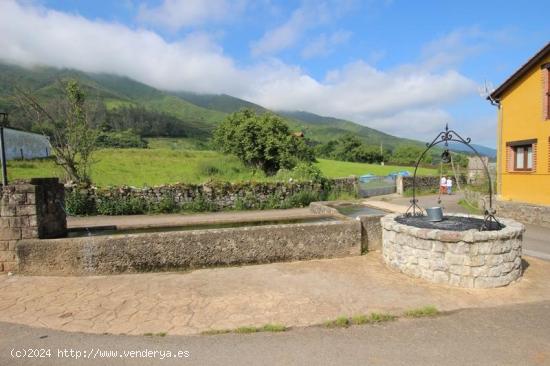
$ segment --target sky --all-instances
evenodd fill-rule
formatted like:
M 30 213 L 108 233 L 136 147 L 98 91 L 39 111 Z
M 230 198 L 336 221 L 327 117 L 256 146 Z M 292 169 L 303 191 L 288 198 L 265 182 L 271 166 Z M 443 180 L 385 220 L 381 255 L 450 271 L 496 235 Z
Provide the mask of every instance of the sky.
M 496 139 L 496 109 L 481 96 L 486 86 L 495 88 L 550 40 L 550 25 L 545 1 L 506 1 L 318 0 L 314 1 L 228 0 L 94 0 L 0 0 L 0 60 L 24 66 L 46 65 L 127 76 L 160 89 L 233 95 L 275 110 L 301 110 L 346 119 L 399 136 L 428 141 L 448 123 L 450 127 L 479 144 L 494 147 Z

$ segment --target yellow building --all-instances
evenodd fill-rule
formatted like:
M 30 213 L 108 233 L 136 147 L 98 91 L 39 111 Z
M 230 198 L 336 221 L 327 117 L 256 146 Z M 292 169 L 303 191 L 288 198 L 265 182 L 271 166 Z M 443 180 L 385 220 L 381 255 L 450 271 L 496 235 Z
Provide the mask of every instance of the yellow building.
M 525 203 L 525 206 L 539 205 L 542 210 L 550 209 L 550 174 L 550 43 L 549 43 L 522 66 L 489 96 L 490 100 L 499 106 L 498 125 L 497 190 L 498 198 L 501 203 Z

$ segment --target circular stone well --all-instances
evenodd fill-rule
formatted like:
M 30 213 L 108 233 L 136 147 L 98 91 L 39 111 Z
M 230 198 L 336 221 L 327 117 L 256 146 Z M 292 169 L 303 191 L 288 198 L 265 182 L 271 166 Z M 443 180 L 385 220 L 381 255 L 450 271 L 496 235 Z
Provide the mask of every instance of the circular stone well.
M 422 228 L 401 223 L 395 220 L 402 216 L 398 214 L 388 214 L 381 219 L 383 231 L 383 258 L 387 265 L 408 275 L 425 279 L 437 283 L 441 283 L 459 287 L 474 288 L 490 288 L 504 286 L 518 279 L 522 273 L 521 257 L 522 237 L 525 228 L 523 224 L 510 219 L 499 219 L 505 228 L 492 231 L 481 231 L 477 229 L 461 230 L 448 230 L 429 228 Z M 445 217 L 463 218 L 467 217 L 484 220 L 482 216 L 451 214 Z

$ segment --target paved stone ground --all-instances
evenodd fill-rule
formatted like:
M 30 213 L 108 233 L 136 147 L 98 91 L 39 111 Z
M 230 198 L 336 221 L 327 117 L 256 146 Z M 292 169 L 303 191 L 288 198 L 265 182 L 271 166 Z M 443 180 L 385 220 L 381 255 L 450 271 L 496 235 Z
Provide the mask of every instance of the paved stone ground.
M 282 333 L 230 334 L 210 336 L 172 336 L 160 337 L 88 334 L 57 331 L 0 322 L 0 365 L 24 366 L 29 365 L 59 366 L 76 365 L 298 365 L 320 365 L 436 366 L 497 366 L 550 365 L 550 301 L 493 308 L 469 309 L 432 318 L 403 320 L 375 325 L 354 326 L 346 329 L 329 329 L 314 327 L 295 329 Z M 156 358 L 125 357 L 123 352 L 146 351 L 171 352 L 175 355 L 179 351 L 188 351 L 188 358 L 162 358 L 158 353 Z M 42 349 L 51 351 L 51 358 L 13 358 L 11 354 L 24 349 Z M 72 349 L 74 358 L 60 357 L 58 353 L 70 355 Z M 84 352 L 92 354 L 89 359 L 84 359 Z M 111 358 L 99 358 L 108 352 Z M 75 359 L 76 351 L 80 352 L 80 359 Z
M 0 321 L 71 331 L 138 335 L 146 333 L 192 334 L 211 329 L 222 329 L 250 325 L 260 326 L 269 323 L 279 323 L 289 326 L 302 326 L 318 324 L 341 315 L 365 314 L 374 311 L 400 313 L 405 310 L 432 304 L 443 310 L 492 306 L 550 300 L 550 262 L 527 257 L 525 275 L 520 281 L 504 288 L 485 290 L 462 289 L 433 284 L 389 270 L 382 262 L 379 253 L 374 252 L 365 256 L 335 259 L 198 270 L 186 273 L 155 273 L 107 276 L 78 277 L 0 276 Z

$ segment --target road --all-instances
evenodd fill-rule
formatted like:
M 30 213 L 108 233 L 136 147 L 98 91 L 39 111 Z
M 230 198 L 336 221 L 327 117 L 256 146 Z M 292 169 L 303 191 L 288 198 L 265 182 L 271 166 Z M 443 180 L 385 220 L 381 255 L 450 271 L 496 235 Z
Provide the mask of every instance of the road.
M 55 331 L 5 323 L 0 323 L 0 365 L 221 365 L 450 365 L 550 365 L 550 302 L 534 303 L 493 308 L 473 309 L 459 311 L 432 318 L 404 320 L 376 325 L 357 326 L 345 329 L 329 329 L 314 327 L 290 330 L 283 333 L 232 334 L 208 336 L 152 336 L 96 335 Z M 180 350 L 183 358 L 160 359 L 146 358 L 118 358 L 90 359 L 58 358 L 57 349 L 79 351 L 95 349 L 123 351 L 148 349 L 152 351 L 169 350 L 175 353 Z M 14 348 L 19 350 L 40 348 L 52 350 L 52 358 L 37 359 L 11 358 L 10 353 Z M 188 358 L 183 357 L 185 351 L 189 351 Z

